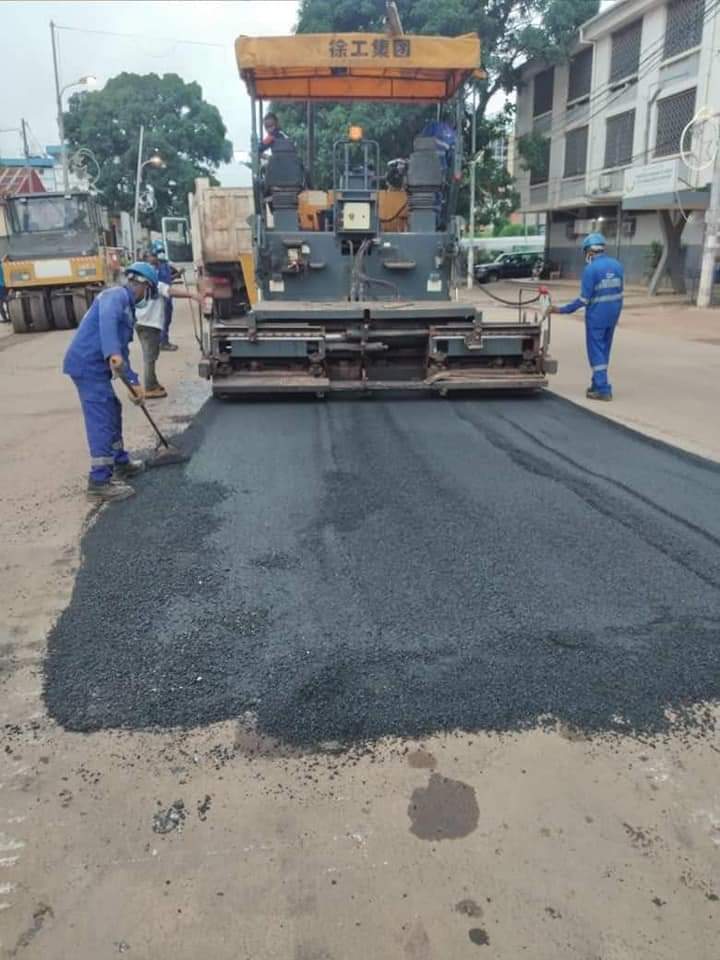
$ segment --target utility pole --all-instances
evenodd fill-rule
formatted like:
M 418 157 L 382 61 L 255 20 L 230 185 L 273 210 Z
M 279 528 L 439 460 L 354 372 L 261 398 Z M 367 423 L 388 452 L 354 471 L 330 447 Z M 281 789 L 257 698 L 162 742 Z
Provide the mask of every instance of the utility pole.
M 30 187 L 32 184 L 32 171 L 30 163 L 30 155 L 29 151 L 25 119 L 21 117 L 21 129 L 23 144 L 23 152 L 25 160 L 25 175 L 28 185 L 27 192 L 30 192 Z
M 705 231 L 701 272 L 696 303 L 698 307 L 711 307 L 714 277 L 717 253 L 720 247 L 720 145 L 717 145 L 712 177 L 710 200 L 705 219 Z
M 137 255 L 139 232 L 139 202 L 143 163 L 142 159 L 144 138 L 144 125 L 141 125 L 139 131 L 139 137 L 137 161 L 133 226 L 133 256 Z
M 469 225 L 469 244 L 467 266 L 467 288 L 472 290 L 474 281 L 474 252 L 476 192 L 475 188 L 476 174 L 476 154 L 477 146 L 476 142 L 477 130 L 477 90 L 473 86 L 472 107 L 471 140 L 470 194 Z
M 61 158 L 63 175 L 63 189 L 65 194 L 69 193 L 70 188 L 69 183 L 69 174 L 67 152 L 65 141 L 64 124 L 62 107 L 61 90 L 59 76 L 56 39 L 54 22 L 51 19 L 50 26 L 56 98 L 58 130 L 60 139 Z

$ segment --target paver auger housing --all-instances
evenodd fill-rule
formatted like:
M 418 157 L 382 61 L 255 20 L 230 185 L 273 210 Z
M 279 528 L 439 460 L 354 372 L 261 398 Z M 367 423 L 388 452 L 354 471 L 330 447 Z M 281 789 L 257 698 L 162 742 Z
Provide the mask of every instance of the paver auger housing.
M 453 115 L 448 126 L 460 132 L 464 113 L 464 86 L 480 69 L 480 40 L 474 35 L 452 38 L 355 34 L 240 39 L 235 43 L 238 65 L 251 97 L 254 200 L 253 243 L 258 299 L 244 316 L 211 319 L 204 332 L 201 374 L 212 379 L 214 394 L 301 391 L 322 395 L 329 390 L 427 389 L 443 393 L 455 389 L 542 387 L 553 363 L 547 355 L 547 330 L 540 319 L 487 324 L 473 305 L 455 300 L 460 239 L 455 211 L 462 172 L 462 135 L 453 147 L 417 130 L 407 159 L 381 158 L 378 143 L 354 126 L 334 145 L 332 189 L 313 190 L 314 104 L 318 102 L 382 101 L 392 103 L 447 104 Z M 292 140 L 275 140 L 269 160 L 261 159 L 258 149 L 264 102 L 300 101 L 307 103 L 307 150 L 302 158 Z

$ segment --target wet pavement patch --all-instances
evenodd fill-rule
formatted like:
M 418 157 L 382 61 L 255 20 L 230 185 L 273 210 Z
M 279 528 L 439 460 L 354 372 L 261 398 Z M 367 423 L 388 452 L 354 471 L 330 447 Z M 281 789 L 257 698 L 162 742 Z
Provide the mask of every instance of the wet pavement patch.
M 469 938 L 472 943 L 479 946 L 489 945 L 490 941 L 489 936 L 485 930 L 481 928 L 474 928 L 469 931 Z
M 408 815 L 411 822 L 411 832 L 420 839 L 435 841 L 463 838 L 478 828 L 479 810 L 474 789 L 467 784 L 444 777 L 438 774 L 431 774 L 427 787 L 419 787 L 413 792 L 408 809 Z
M 598 734 L 654 735 L 673 728 L 698 736 L 714 727 L 713 713 L 702 705 L 720 697 L 720 467 L 639 437 L 552 397 L 469 400 L 208 405 L 182 438 L 195 455 L 188 465 L 149 473 L 137 479 L 137 497 L 102 510 L 82 541 L 82 560 L 71 601 L 49 635 L 44 697 L 51 717 L 68 730 L 188 728 L 251 716 L 252 741 L 279 754 L 362 743 L 389 736 L 420 739 L 442 731 L 513 731 L 542 724 L 561 729 L 570 741 Z M 407 764 L 431 771 L 430 755 L 417 751 Z

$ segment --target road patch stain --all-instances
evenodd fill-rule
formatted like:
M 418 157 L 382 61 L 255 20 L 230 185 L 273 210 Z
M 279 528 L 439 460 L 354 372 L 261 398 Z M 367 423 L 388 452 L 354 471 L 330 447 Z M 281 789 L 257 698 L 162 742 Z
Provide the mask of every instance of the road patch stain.
M 483 910 L 481 906 L 473 900 L 468 898 L 457 903 L 454 908 L 456 912 L 468 917 L 475 918 L 481 918 L 483 915 Z
M 408 764 L 415 769 L 435 769 L 437 762 L 433 754 L 423 749 L 419 749 L 408 754 Z
M 430 777 L 427 787 L 419 787 L 413 792 L 408 809 L 408 815 L 411 821 L 410 831 L 418 838 L 433 841 L 449 839 L 457 839 L 467 836 L 477 828 L 479 819 L 479 809 L 474 788 L 465 783 L 433 773 Z
M 53 920 L 54 916 L 54 910 L 48 905 L 41 902 L 37 906 L 33 912 L 32 922 L 26 930 L 19 937 L 14 948 L 9 951 L 9 958 L 15 958 L 20 951 L 28 947 L 43 928 L 48 918 Z
M 479 946 L 484 946 L 490 944 L 489 934 L 482 928 L 474 928 L 469 931 L 469 938 L 472 943 Z

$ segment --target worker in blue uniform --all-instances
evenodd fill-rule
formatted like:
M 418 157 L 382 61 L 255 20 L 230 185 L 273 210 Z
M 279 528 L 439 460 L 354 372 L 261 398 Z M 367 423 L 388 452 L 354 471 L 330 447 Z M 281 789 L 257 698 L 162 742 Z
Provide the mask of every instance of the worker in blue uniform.
M 603 401 L 612 401 L 612 388 L 608 378 L 608 370 L 614 334 L 623 307 L 624 270 L 620 262 L 606 254 L 606 240 L 602 234 L 592 233 L 583 239 L 582 248 L 587 262 L 582 274 L 580 296 L 564 306 L 550 308 L 551 313 L 568 314 L 585 307 L 586 344 L 588 359 L 592 374 L 591 384 L 585 394 L 588 399 Z
M 132 370 L 129 359 L 129 344 L 133 338 L 136 305 L 151 296 L 158 284 L 157 271 L 147 262 L 135 262 L 125 269 L 127 285 L 107 289 L 100 293 L 84 316 L 65 354 L 62 371 L 71 377 L 78 391 L 84 419 L 91 460 L 91 466 L 87 491 L 88 499 L 94 502 L 121 500 L 132 495 L 135 491 L 126 481 L 144 469 L 143 461 L 131 460 L 125 449 L 122 436 L 122 409 L 111 384 L 112 376 L 121 372 L 134 387 L 138 403 L 143 395 L 137 374 Z

